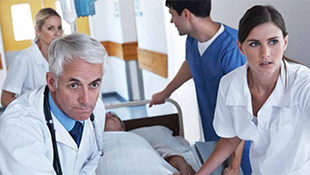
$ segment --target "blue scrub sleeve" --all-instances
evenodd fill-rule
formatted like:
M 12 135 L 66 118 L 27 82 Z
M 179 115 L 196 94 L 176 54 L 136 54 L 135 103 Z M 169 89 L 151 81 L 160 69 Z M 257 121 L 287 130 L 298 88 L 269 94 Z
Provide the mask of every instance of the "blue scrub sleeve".
M 251 141 L 246 141 L 244 146 L 241 162 L 241 167 L 244 175 L 250 175 L 252 174 L 252 170 L 250 162 L 249 153 L 250 149 Z
M 238 67 L 242 66 L 246 61 L 246 59 L 244 55 L 242 55 L 237 47 L 233 47 L 228 51 L 227 52 L 223 58 L 221 64 L 222 62 L 222 66 L 224 74 L 226 74 L 230 72 Z

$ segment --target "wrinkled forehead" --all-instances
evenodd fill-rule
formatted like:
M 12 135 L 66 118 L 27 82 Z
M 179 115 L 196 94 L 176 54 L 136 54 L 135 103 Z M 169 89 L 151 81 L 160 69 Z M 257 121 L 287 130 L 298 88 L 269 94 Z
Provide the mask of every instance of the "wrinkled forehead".
M 69 79 L 74 78 L 79 79 L 83 79 L 87 81 L 91 81 L 91 82 L 99 78 L 100 79 L 102 78 L 103 74 L 102 63 L 89 63 L 83 60 L 77 60 L 75 61 L 70 63 L 64 66 L 63 72 L 60 77 L 60 78 Z

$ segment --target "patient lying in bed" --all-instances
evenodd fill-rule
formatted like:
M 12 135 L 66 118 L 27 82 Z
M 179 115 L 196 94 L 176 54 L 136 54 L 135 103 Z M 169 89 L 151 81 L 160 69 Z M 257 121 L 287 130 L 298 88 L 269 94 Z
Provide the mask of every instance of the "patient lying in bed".
M 101 159 L 96 173 L 102 175 L 153 175 L 163 175 L 172 174 L 175 172 L 179 172 L 182 174 L 194 174 L 195 172 L 192 167 L 183 157 L 181 153 L 185 154 L 185 157 L 191 157 L 186 154 L 190 151 L 189 147 L 181 146 L 177 146 L 177 148 L 173 148 L 176 140 L 173 140 L 171 144 L 167 139 L 169 138 L 161 139 L 158 137 L 161 133 L 170 131 L 170 134 L 173 139 L 170 130 L 162 126 L 156 126 L 136 129 L 129 132 L 124 132 L 124 125 L 120 119 L 114 114 L 107 112 L 105 126 L 105 131 L 103 137 L 103 143 L 104 155 Z M 156 132 L 153 138 L 145 138 L 149 134 L 153 134 Z M 199 168 L 195 166 L 196 171 Z

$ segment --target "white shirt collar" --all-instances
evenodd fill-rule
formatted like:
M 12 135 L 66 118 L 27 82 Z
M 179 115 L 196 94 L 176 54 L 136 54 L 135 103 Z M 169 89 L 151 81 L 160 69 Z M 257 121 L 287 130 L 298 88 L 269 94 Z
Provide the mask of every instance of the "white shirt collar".
M 198 49 L 201 57 L 206 50 L 212 43 L 224 30 L 224 25 L 219 23 L 220 27 L 216 34 L 215 34 L 212 38 L 205 42 L 199 42 L 198 40 Z
M 34 39 L 31 43 L 31 48 L 34 53 L 33 52 L 33 57 L 35 57 L 35 61 L 37 65 L 40 65 L 46 63 L 44 62 L 48 63 L 47 62 L 39 48 L 38 45 L 37 45 L 35 40 Z
M 246 106 L 251 113 L 252 111 L 252 103 L 250 91 L 248 86 L 247 77 L 247 71 L 249 66 L 247 62 L 245 65 L 241 67 L 241 70 L 237 71 L 229 87 L 227 96 L 226 101 L 226 105 L 231 106 Z M 291 65 L 285 61 L 284 62 L 282 61 L 281 64 L 280 74 L 278 79 L 275 88 L 263 106 L 264 107 L 271 106 L 275 106 L 285 108 L 290 108 L 291 104 L 291 94 L 290 96 L 291 91 L 289 90 L 292 83 L 290 79 L 291 75 L 294 71 Z M 285 70 L 284 63 L 285 62 L 286 68 Z

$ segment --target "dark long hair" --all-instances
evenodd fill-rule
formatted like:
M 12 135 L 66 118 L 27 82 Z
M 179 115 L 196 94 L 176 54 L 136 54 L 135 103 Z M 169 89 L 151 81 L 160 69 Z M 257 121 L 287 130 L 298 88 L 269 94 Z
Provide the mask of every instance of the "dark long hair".
M 270 22 L 274 23 L 282 32 L 284 38 L 288 35 L 283 17 L 282 16 L 273 6 L 269 5 L 256 5 L 246 11 L 246 12 L 239 22 L 238 37 L 239 42 L 242 44 L 246 39 L 254 27 Z M 295 61 L 284 56 L 283 55 L 283 59 L 289 62 L 297 63 L 299 63 Z

